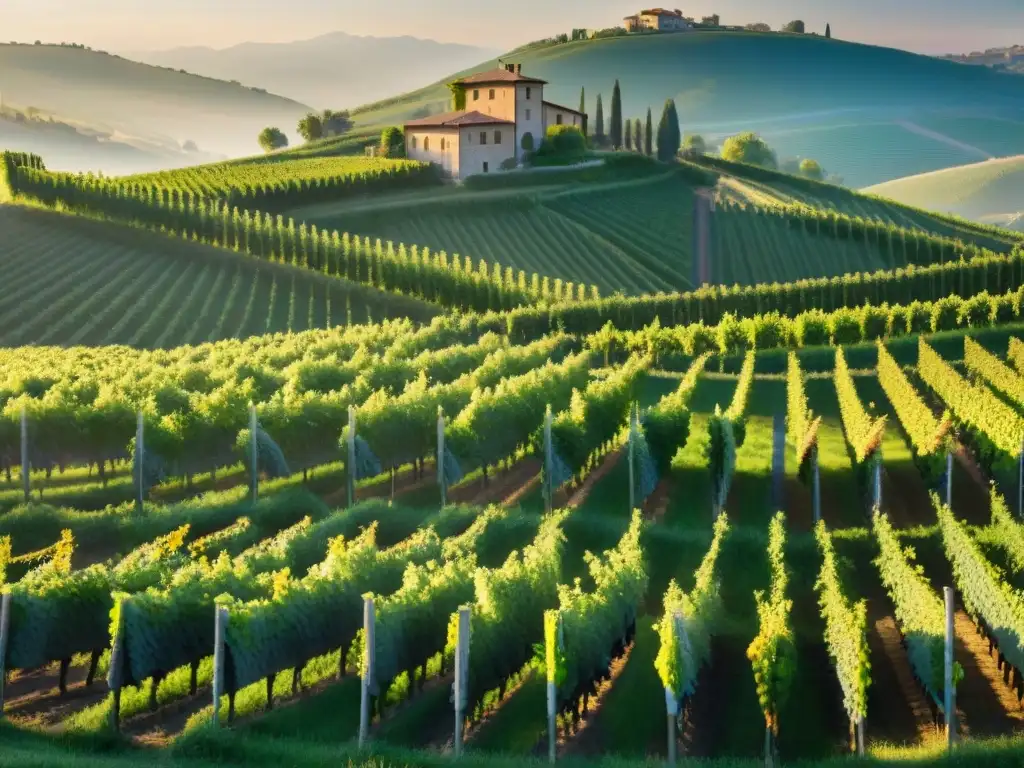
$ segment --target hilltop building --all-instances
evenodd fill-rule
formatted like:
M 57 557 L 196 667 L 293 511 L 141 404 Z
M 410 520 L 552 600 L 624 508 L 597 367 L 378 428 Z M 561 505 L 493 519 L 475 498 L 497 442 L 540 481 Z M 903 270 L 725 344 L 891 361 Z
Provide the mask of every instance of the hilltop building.
M 545 81 L 523 75 L 519 64 L 508 64 L 503 67 L 472 75 L 457 81 L 465 90 L 466 109 L 410 121 L 405 124 L 406 155 L 411 159 L 439 164 L 450 177 L 458 179 L 474 174 L 495 172 L 510 164 L 513 158 L 518 164 L 524 156 L 524 137 L 529 133 L 534 147 L 538 147 L 551 125 L 575 125 L 586 135 L 587 116 L 582 112 L 544 100 Z
M 624 18 L 624 27 L 628 32 L 649 31 L 683 31 L 692 29 L 692 25 L 688 19 L 684 17 L 680 9 L 668 10 L 661 8 L 648 9 Z

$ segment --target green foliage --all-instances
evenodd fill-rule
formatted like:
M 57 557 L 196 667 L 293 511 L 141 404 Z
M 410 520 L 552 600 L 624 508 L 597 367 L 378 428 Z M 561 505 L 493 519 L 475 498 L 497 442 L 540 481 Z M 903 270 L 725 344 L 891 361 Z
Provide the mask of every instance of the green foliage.
M 466 85 L 460 81 L 454 81 L 447 84 L 449 90 L 452 98 L 452 111 L 461 111 L 466 109 Z
M 782 28 L 781 32 L 800 34 L 805 34 L 805 23 L 801 20 L 795 20 L 790 22 L 789 22 Z
M 288 140 L 284 133 L 277 128 L 273 127 L 267 127 L 262 130 L 258 137 L 258 143 L 263 150 L 268 153 L 288 146 Z
M 692 364 L 676 390 L 662 398 L 658 403 L 643 413 L 642 420 L 643 431 L 652 453 L 655 465 L 659 474 L 664 476 L 670 471 L 673 459 L 686 442 L 689 432 L 691 414 L 688 404 L 695 388 L 698 378 L 703 371 L 710 357 L 710 352 L 703 352 Z
M 826 173 L 818 161 L 808 158 L 804 158 L 799 165 L 799 171 L 801 175 L 816 181 L 825 181 Z
M 546 136 L 541 146 L 537 151 L 536 157 L 543 159 L 547 162 L 559 161 L 567 164 L 581 162 L 584 158 L 586 150 L 586 140 L 578 126 L 562 125 L 552 125 L 547 128 Z
M 844 431 L 853 456 L 857 465 L 867 465 L 873 468 L 874 464 L 881 461 L 880 449 L 884 436 L 886 417 L 873 418 L 865 409 L 857 393 L 855 384 L 846 361 L 842 348 L 837 348 L 835 360 L 834 380 Z
M 836 670 L 843 693 L 844 709 L 852 722 L 867 716 L 867 690 L 870 683 L 870 665 L 867 638 L 867 605 L 865 600 L 854 603 L 845 588 L 833 542 L 824 521 L 819 521 L 815 529 L 815 536 L 822 559 L 822 566 L 816 583 L 822 614 L 826 625 L 825 640 Z
M 695 574 L 694 587 L 689 593 L 684 593 L 673 578 L 663 599 L 664 615 L 655 628 L 659 635 L 660 645 L 655 661 L 655 666 L 664 687 L 675 695 L 676 699 L 681 701 L 694 693 L 700 669 L 710 661 L 711 640 L 718 632 L 723 610 L 720 582 L 719 553 L 729 530 L 727 516 L 723 514 L 715 521 L 711 544 Z
M 675 158 L 679 150 L 682 137 L 678 114 L 674 99 L 668 99 L 665 103 L 657 131 L 657 157 L 659 161 L 670 162 Z
M 382 129 L 379 147 L 379 153 L 381 157 L 393 159 L 406 158 L 406 150 L 404 132 L 402 128 L 398 126 L 390 126 Z
M 788 577 L 784 556 L 785 542 L 785 516 L 780 511 L 773 519 L 769 528 L 768 556 L 771 576 L 769 595 L 766 600 L 762 591 L 755 592 L 760 631 L 746 651 L 752 664 L 759 702 L 763 712 L 767 728 L 777 737 L 779 730 L 779 715 L 785 706 L 791 691 L 796 664 L 796 652 L 794 635 L 791 623 L 792 600 L 787 599 Z
M 619 81 L 616 79 L 613 88 L 610 117 L 609 138 L 611 145 L 613 149 L 620 149 L 624 147 L 624 132 L 621 93 Z
M 1024 405 L 1024 377 L 1009 367 L 971 338 L 965 336 L 964 345 L 964 363 L 969 371 L 985 381 L 1019 405 Z
M 1007 506 L 1005 498 L 994 486 L 990 491 L 991 529 L 996 535 L 996 542 L 1006 553 L 1009 565 L 1013 572 L 1017 574 L 1024 572 L 1024 525 L 1018 522 Z
M 809 407 L 804 384 L 804 378 L 796 353 L 790 352 L 788 356 L 787 375 L 787 431 L 789 442 L 795 447 L 799 477 L 806 477 L 807 463 L 813 452 L 817 451 L 818 435 L 821 423 L 821 416 L 815 417 Z
M 299 121 L 297 127 L 297 131 L 302 138 L 307 142 L 313 141 L 323 138 L 324 134 L 324 126 L 320 115 L 314 112 L 311 112 L 302 117 Z
M 726 139 L 722 148 L 722 157 L 726 160 L 774 169 L 779 165 L 775 154 L 763 139 L 751 132 L 746 132 Z

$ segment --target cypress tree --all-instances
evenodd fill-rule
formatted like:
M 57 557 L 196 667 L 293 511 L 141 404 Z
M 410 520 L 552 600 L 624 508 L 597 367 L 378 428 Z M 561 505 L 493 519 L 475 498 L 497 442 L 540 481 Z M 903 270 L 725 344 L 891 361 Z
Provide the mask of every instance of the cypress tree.
M 605 140 L 604 125 L 604 118 L 602 98 L 601 94 L 597 95 L 595 118 L 595 126 L 594 135 L 596 142 L 599 146 L 603 144 Z
M 585 96 L 585 87 L 581 87 L 579 109 L 580 112 L 585 114 L 586 110 L 585 103 L 586 105 Z
M 673 99 L 668 99 L 665 104 L 658 128 L 657 140 L 657 158 L 663 162 L 669 162 L 674 159 L 680 146 L 681 138 L 677 112 Z
M 616 79 L 613 89 L 609 130 L 611 143 L 614 149 L 621 149 L 623 146 L 623 123 L 621 99 L 621 91 L 619 81 Z
M 650 106 L 647 111 L 644 138 L 644 143 L 643 152 L 648 156 L 653 156 L 653 131 L 652 114 Z
M 632 128 L 631 130 L 632 121 L 626 120 L 624 124 L 623 145 L 626 151 L 632 151 L 633 147 L 632 138 Z
M 830 24 L 826 23 L 826 28 L 825 35 L 826 39 L 831 39 L 831 33 Z
M 639 152 L 643 152 L 643 127 L 640 119 L 636 118 L 633 123 L 633 143 L 635 151 Z

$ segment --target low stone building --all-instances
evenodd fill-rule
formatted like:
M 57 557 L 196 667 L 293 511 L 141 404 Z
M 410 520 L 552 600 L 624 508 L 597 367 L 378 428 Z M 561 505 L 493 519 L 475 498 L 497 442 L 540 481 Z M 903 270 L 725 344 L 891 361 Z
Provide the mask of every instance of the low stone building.
M 685 18 L 680 10 L 668 10 L 660 8 L 643 10 L 631 16 L 625 17 L 624 22 L 625 29 L 630 32 L 649 31 L 683 31 L 692 29 L 690 22 Z
M 405 124 L 406 155 L 411 159 L 439 164 L 450 177 L 458 179 L 475 174 L 496 172 L 506 165 L 520 162 L 526 151 L 524 145 L 538 147 L 550 125 L 576 125 L 585 135 L 587 116 L 582 112 L 543 100 L 545 81 L 523 75 L 519 64 L 509 64 L 504 67 L 471 75 L 457 82 L 465 89 L 466 109 L 410 121 Z

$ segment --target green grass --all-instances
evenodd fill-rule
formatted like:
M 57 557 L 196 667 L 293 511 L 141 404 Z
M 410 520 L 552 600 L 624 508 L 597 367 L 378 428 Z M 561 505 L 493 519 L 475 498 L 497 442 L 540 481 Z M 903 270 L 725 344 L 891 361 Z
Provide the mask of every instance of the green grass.
M 6 233 L 0 246 L 0 268 L 5 274 L 5 291 L 0 300 L 0 347 L 28 344 L 89 345 L 125 344 L 147 348 L 163 348 L 279 332 L 291 332 L 407 316 L 423 321 L 437 314 L 436 309 L 422 302 L 381 292 L 300 269 L 248 259 L 226 251 L 122 227 L 58 214 L 7 206 L 0 211 L 0 228 Z
M 865 191 L 917 207 L 944 212 L 991 223 L 1006 223 L 1012 215 L 1024 211 L 1024 184 L 1024 158 L 1019 155 L 969 164 L 898 179 L 870 188 Z M 1024 145 L 1018 151 L 1024 151 Z

